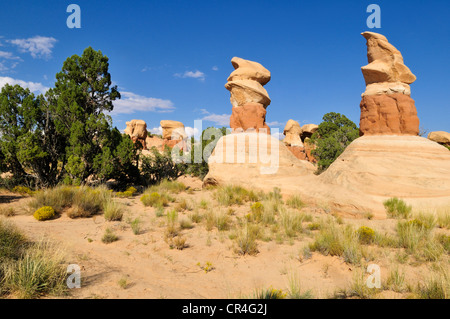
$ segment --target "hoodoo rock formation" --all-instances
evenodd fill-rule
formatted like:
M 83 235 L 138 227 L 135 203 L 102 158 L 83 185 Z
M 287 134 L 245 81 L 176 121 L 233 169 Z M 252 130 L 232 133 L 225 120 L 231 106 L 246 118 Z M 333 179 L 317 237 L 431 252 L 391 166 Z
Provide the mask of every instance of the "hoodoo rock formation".
M 231 74 L 225 87 L 231 94 L 230 99 L 233 109 L 230 121 L 230 125 L 234 132 L 240 134 L 231 134 L 221 137 L 208 161 L 209 167 L 209 172 L 204 180 L 204 186 L 230 183 L 237 184 L 254 183 L 258 185 L 269 184 L 275 178 L 286 178 L 297 176 L 313 175 L 314 167 L 310 162 L 300 160 L 294 156 L 282 142 L 270 135 L 270 130 L 265 122 L 266 108 L 271 102 L 267 92 L 263 87 L 270 79 L 270 72 L 259 63 L 234 57 L 231 62 L 235 70 Z M 290 136 L 291 140 L 290 144 L 298 144 L 303 146 L 300 136 L 301 129 L 297 122 L 297 133 L 292 129 Z
M 126 128 L 124 131 L 124 133 L 128 134 L 133 141 L 134 143 L 139 142 L 142 146 L 144 150 L 147 150 L 146 140 L 148 135 L 146 122 L 142 120 L 132 120 L 128 122 L 126 122 Z
M 185 127 L 182 122 L 167 120 L 162 120 L 160 123 L 163 132 L 163 149 L 166 145 L 172 148 L 177 145 L 181 148 L 180 149 L 186 150 L 186 143 L 187 135 L 185 131 Z
M 353 195 L 353 200 L 346 199 L 348 205 L 352 200 L 354 207 L 372 206 L 372 210 L 381 216 L 385 214 L 382 202 L 391 197 L 402 198 L 417 208 L 431 210 L 448 206 L 450 202 L 450 153 L 446 148 L 418 135 L 419 129 L 419 122 L 413 100 L 409 97 L 410 91 L 409 86 L 416 78 L 404 64 L 400 52 L 391 45 L 384 36 L 366 31 L 363 35 L 367 40 L 369 65 L 362 68 L 367 87 L 361 103 L 361 116 L 360 129 L 363 136 L 353 141 L 319 178 L 321 184 L 332 185 L 327 196 L 333 203 L 345 202 L 338 198 L 342 196 L 341 189 Z
M 233 130 L 240 131 L 255 131 L 259 132 L 262 129 L 270 135 L 270 129 L 265 122 L 267 106 L 271 103 L 269 96 L 263 85 L 267 84 L 271 78 L 270 72 L 259 63 L 235 57 L 230 61 L 235 69 L 228 78 L 225 88 L 230 91 L 230 101 L 233 107 L 232 114 L 230 120 L 230 126 Z
M 379 135 L 408 135 L 417 136 L 419 132 L 419 121 L 414 101 L 410 96 L 411 93 L 409 84 L 413 83 L 416 79 L 415 75 L 404 64 L 402 55 L 383 35 L 371 32 L 361 33 L 367 41 L 367 55 L 369 64 L 361 68 L 366 84 L 366 90 L 362 95 L 362 100 L 360 106 L 361 111 L 360 124 L 360 136 Z

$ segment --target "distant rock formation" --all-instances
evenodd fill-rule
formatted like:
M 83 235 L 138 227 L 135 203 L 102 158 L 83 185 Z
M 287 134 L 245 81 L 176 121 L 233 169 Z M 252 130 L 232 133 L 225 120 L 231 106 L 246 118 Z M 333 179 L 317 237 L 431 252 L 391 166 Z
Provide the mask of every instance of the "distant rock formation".
M 311 138 L 314 133 L 318 130 L 319 126 L 315 124 L 306 124 L 301 127 L 302 131 L 301 136 L 300 136 L 302 141 L 305 142 L 306 137 L 307 138 Z
M 290 119 L 287 123 L 284 129 L 284 135 L 286 136 L 283 142 L 287 147 L 298 159 L 302 160 L 306 160 L 313 163 L 317 162 L 311 152 L 315 148 L 314 145 L 308 142 L 313 133 L 318 130 L 318 126 L 314 124 L 308 124 L 300 127 L 299 123 L 294 120 Z
M 128 122 L 126 122 L 126 128 L 124 131 L 124 133 L 128 134 L 133 141 L 134 143 L 139 142 L 142 146 L 144 150 L 147 150 L 146 140 L 148 135 L 146 122 L 142 120 L 132 120 Z
M 177 145 L 180 146 L 180 149 L 186 150 L 186 140 L 188 136 L 185 131 L 185 127 L 182 122 L 167 120 L 163 120 L 160 122 L 163 132 L 163 149 L 166 145 L 172 148 Z
M 235 69 L 228 78 L 225 88 L 230 91 L 230 101 L 233 107 L 232 114 L 230 120 L 230 127 L 235 130 L 240 131 L 253 130 L 258 132 L 261 128 L 270 135 L 270 129 L 265 122 L 266 110 L 271 101 L 267 92 L 263 86 L 269 82 L 271 78 L 270 72 L 259 63 L 235 57 L 230 61 Z
M 428 139 L 432 141 L 436 142 L 442 145 L 444 145 L 450 147 L 450 133 L 443 131 L 436 131 L 434 132 L 430 132 L 428 135 Z
M 416 80 L 415 76 L 404 63 L 401 53 L 392 45 L 388 41 L 383 35 L 371 32 L 365 32 L 361 34 L 367 39 L 367 55 L 369 64 L 361 68 L 366 84 L 366 90 L 362 95 L 362 100 L 360 104 L 361 113 L 360 122 L 360 136 L 377 135 L 410 135 L 417 136 L 419 133 L 419 121 L 414 101 L 410 96 L 410 84 Z

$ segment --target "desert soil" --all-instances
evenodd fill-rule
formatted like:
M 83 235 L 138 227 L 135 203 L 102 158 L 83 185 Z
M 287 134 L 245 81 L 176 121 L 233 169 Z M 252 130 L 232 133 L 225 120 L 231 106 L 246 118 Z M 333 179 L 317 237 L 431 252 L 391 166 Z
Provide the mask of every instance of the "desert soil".
M 257 290 L 272 288 L 288 291 L 290 281 L 294 280 L 300 283 L 302 292 L 310 290 L 314 298 L 330 298 L 336 290 L 349 288 L 361 267 L 349 264 L 339 257 L 325 256 L 314 252 L 308 260 L 302 257 L 303 248 L 310 242 L 317 231 L 301 235 L 294 239 L 258 241 L 259 252 L 256 256 L 240 255 L 234 251 L 234 241 L 228 237 L 233 230 L 219 231 L 215 228 L 208 232 L 202 222 L 182 231 L 188 246 L 180 251 L 170 247 L 165 238 L 165 217 L 156 217 L 154 208 L 144 206 L 137 196 L 125 199 L 117 199 L 126 206 L 126 212 L 121 222 L 107 222 L 101 215 L 84 219 L 71 219 L 64 214 L 53 220 L 38 223 L 25 209 L 30 198 L 3 192 L 3 201 L 0 206 L 13 206 L 18 214 L 9 218 L 32 240 L 48 239 L 56 243 L 66 254 L 67 265 L 76 263 L 81 267 L 82 285 L 80 289 L 72 289 L 67 298 L 166 298 L 170 299 L 209 298 L 252 298 Z M 181 181 L 193 191 L 176 194 L 177 199 L 186 198 L 188 202 L 199 203 L 202 199 L 214 206 L 213 190 L 202 189 L 200 179 L 182 177 Z M 386 278 L 396 261 L 397 252 L 373 246 L 376 257 L 372 263 L 380 264 L 382 279 Z M 343 219 L 345 224 L 365 225 L 381 231 L 393 232 L 397 221 L 391 220 Z M 401 266 L 410 283 L 422 279 L 431 265 L 408 263 Z M 333 213 L 317 207 L 307 207 L 303 209 L 317 221 Z M 120 240 L 106 245 L 101 240 L 106 228 L 112 228 Z M 128 222 L 138 217 L 142 222 L 142 233 L 134 235 Z M 249 203 L 232 207 L 236 215 L 249 213 Z M 405 298 L 405 294 L 385 291 L 377 296 L 383 298 Z M 208 261 L 214 269 L 206 273 L 202 268 Z M 123 288 L 118 282 L 126 277 L 127 286 Z M 179 217 L 190 215 L 190 211 L 180 212 Z

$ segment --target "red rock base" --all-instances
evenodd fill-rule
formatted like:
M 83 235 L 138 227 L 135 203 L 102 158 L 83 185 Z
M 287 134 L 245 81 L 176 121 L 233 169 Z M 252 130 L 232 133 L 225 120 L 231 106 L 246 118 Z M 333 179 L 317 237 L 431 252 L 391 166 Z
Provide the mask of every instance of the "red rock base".
M 412 135 L 417 136 L 419 133 L 419 121 L 414 101 L 410 96 L 398 93 L 387 95 L 373 95 L 363 96 L 360 106 L 361 111 L 360 124 L 360 136 L 367 135 Z
M 258 133 L 260 129 L 265 129 L 268 135 L 270 133 L 270 129 L 265 122 L 266 110 L 262 104 L 256 103 L 248 103 L 244 105 L 239 107 L 233 107 L 232 114 L 230 118 L 230 127 L 235 130 L 243 129 L 243 131 L 252 130 L 256 130 Z

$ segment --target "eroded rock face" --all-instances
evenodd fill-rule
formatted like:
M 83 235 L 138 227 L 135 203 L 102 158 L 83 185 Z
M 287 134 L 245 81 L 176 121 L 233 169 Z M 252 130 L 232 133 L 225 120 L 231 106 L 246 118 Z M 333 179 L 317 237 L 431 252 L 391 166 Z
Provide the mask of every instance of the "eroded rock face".
M 361 34 L 367 39 L 367 54 L 369 64 L 361 68 L 366 84 L 366 90 L 362 96 L 362 100 L 360 104 L 361 113 L 360 124 L 360 136 L 367 135 L 412 135 L 417 136 L 419 133 L 419 121 L 414 101 L 410 96 L 410 84 L 416 80 L 415 76 L 404 63 L 402 55 L 383 35 L 371 32 L 365 32 Z
M 306 138 L 311 138 L 312 135 L 318 130 L 319 126 L 315 124 L 306 124 L 302 126 L 302 130 L 301 137 L 302 141 L 304 142 Z
M 126 122 L 127 127 L 124 131 L 124 133 L 128 134 L 135 144 L 137 142 L 140 142 L 143 147 L 144 150 L 148 149 L 147 148 L 146 143 L 147 135 L 148 135 L 146 122 L 142 120 L 132 120 L 128 122 Z
M 266 114 L 266 110 L 262 104 L 250 102 L 240 107 L 233 108 L 231 117 L 230 118 L 230 127 L 236 129 L 241 129 L 248 132 L 253 131 L 259 132 L 261 131 L 265 133 L 270 134 L 270 129 L 265 122 Z
M 269 82 L 271 77 L 270 72 L 259 63 L 235 57 L 230 61 L 235 69 L 228 78 L 228 82 L 225 84 L 225 88 L 230 91 L 230 101 L 233 107 L 232 115 L 230 119 L 230 127 L 235 130 L 245 130 L 249 128 L 258 131 L 261 129 L 269 129 L 265 122 L 265 110 L 271 102 L 269 95 L 263 86 Z
M 405 94 L 398 94 L 370 95 L 364 95 L 361 102 L 360 135 L 412 135 L 417 136 L 419 133 L 419 121 L 416 110 L 414 100 Z
M 436 142 L 443 145 L 450 146 L 450 133 L 443 131 L 437 131 L 433 132 L 430 132 L 428 135 L 428 139 L 432 141 Z

